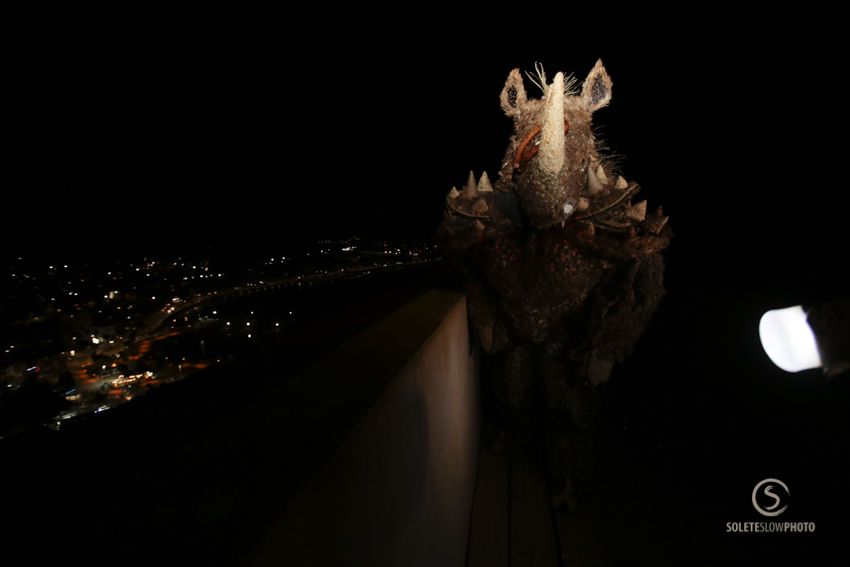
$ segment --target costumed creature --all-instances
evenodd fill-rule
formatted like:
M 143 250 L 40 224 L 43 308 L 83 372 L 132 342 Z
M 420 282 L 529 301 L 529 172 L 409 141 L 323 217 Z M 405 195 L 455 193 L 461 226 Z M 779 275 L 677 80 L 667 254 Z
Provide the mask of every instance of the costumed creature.
M 615 364 L 628 357 L 663 295 L 663 250 L 668 246 L 672 232 L 660 207 L 648 214 L 646 201 L 635 201 L 640 186 L 623 178 L 613 161 L 602 154 L 592 126 L 593 114 L 610 103 L 613 82 L 599 60 L 578 89 L 575 80 L 557 72 L 550 84 L 541 66 L 529 77 L 543 91 L 540 99 L 528 97 L 519 70 L 511 70 L 500 96 L 501 106 L 515 127 L 496 181 L 492 184 L 485 171 L 476 182 L 473 172 L 460 191 L 453 187 L 446 197 L 444 219 L 435 238 L 463 283 L 467 296 L 471 323 L 494 371 L 487 378 L 501 403 L 516 415 L 543 415 L 549 481 L 556 501 L 572 509 L 576 505 L 572 492 L 572 478 L 585 462 L 590 439 L 590 419 L 597 405 L 597 386 L 607 380 Z

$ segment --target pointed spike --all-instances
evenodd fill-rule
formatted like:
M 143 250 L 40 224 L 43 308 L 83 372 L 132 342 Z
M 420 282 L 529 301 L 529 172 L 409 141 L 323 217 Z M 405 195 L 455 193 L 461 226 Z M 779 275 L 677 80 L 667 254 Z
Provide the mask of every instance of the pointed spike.
M 451 191 L 449 193 L 449 198 L 453 200 L 457 198 L 460 194 L 457 190 L 456 187 L 452 187 Z
M 628 183 L 627 182 L 622 176 L 618 176 L 615 184 L 615 188 L 619 190 L 624 190 L 628 187 Z
M 626 209 L 626 216 L 631 219 L 638 221 L 644 221 L 646 216 L 647 203 L 646 199 L 640 202 L 631 206 Z
M 589 207 L 589 202 L 587 198 L 582 197 L 580 198 L 579 198 L 577 206 L 578 210 L 583 211 L 588 209 Z
M 666 224 L 670 217 L 662 216 L 663 217 L 658 217 L 654 219 L 651 227 L 650 232 L 654 234 L 659 234 Z
M 484 171 L 481 176 L 480 180 L 478 184 L 478 192 L 493 192 L 493 188 L 489 179 L 486 171 Z
M 596 170 L 596 175 L 599 181 L 603 184 L 608 185 L 609 181 L 603 166 L 599 164 Z
M 588 190 L 589 194 L 594 195 L 599 193 L 604 190 L 604 186 L 596 175 L 595 168 L 590 164 L 587 169 L 588 179 Z
M 485 199 L 480 197 L 475 203 L 472 208 L 473 212 L 476 214 L 482 214 L 488 212 L 489 208 Z
M 463 190 L 462 195 L 464 199 L 471 199 L 475 198 L 478 194 L 477 190 L 477 186 L 474 175 L 474 171 L 470 171 L 467 183 Z
M 537 162 L 542 172 L 548 175 L 557 175 L 561 170 L 565 162 L 564 102 L 564 80 L 563 73 L 559 72 L 555 76 L 552 84 L 546 87 L 544 117 L 540 138 L 539 152 Z

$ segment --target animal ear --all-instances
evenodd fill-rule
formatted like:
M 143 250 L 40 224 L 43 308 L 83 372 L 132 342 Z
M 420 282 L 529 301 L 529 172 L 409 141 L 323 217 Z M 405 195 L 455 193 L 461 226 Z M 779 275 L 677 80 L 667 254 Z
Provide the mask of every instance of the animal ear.
M 591 113 L 607 105 L 611 101 L 612 83 L 613 82 L 599 59 L 584 81 L 582 86 L 581 99 Z
M 500 96 L 501 107 L 508 116 L 515 117 L 519 116 L 527 101 L 527 97 L 522 78 L 519 69 L 513 69 L 509 74 Z

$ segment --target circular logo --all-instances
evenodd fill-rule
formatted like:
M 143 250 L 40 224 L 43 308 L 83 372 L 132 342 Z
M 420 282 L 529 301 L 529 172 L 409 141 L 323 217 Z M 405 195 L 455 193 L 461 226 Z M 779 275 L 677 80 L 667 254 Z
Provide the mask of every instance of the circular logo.
M 787 502 L 790 496 L 790 492 L 786 484 L 779 480 L 773 478 L 769 478 L 761 481 L 755 485 L 752 494 L 752 503 L 757 512 L 766 517 L 776 517 L 785 511 L 788 507 Z

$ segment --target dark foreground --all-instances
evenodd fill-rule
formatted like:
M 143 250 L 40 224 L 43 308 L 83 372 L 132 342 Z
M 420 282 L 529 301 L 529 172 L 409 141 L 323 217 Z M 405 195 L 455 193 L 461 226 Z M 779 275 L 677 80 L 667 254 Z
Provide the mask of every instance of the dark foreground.
M 844 541 L 850 524 L 850 498 L 844 488 L 850 475 L 850 395 L 847 375 L 828 380 L 815 370 L 792 376 L 774 368 L 761 351 L 756 328 L 763 311 L 817 295 L 767 295 L 742 287 L 695 283 L 671 270 L 666 297 L 636 351 L 603 388 L 596 425 L 593 462 L 577 487 L 581 509 L 574 517 L 551 508 L 534 439 L 491 451 L 485 426 L 470 544 L 470 565 L 477 558 L 484 529 L 484 564 L 491 565 L 846 565 Z M 273 344 L 259 345 L 253 356 L 209 369 L 116 409 L 57 432 L 44 430 L 2 441 L 3 485 L 2 543 L 4 556 L 41 561 L 137 564 L 200 563 L 237 564 L 264 534 L 278 511 L 331 448 L 329 431 L 292 428 L 283 434 L 270 428 L 255 408 L 274 400 L 289 377 L 332 347 L 444 279 L 430 270 L 420 270 L 357 283 L 326 295 L 321 307 Z M 814 534 L 727 533 L 727 522 L 762 522 L 751 503 L 752 488 L 764 478 L 779 478 L 789 486 L 792 499 L 781 521 L 816 523 Z
M 519 435 L 499 436 L 501 425 L 485 424 L 468 559 L 470 567 L 521 565 L 574 566 L 667 565 L 847 565 L 850 497 L 844 488 L 850 475 L 850 372 L 829 380 L 816 370 L 790 375 L 773 366 L 761 350 L 757 331 L 760 315 L 767 309 L 793 304 L 795 297 L 758 293 L 745 289 L 670 280 L 667 296 L 633 356 L 604 384 L 595 425 L 592 463 L 576 483 L 580 508 L 576 515 L 552 506 L 542 460 L 543 451 L 533 418 L 519 426 Z M 790 490 L 789 508 L 776 518 L 761 516 L 752 505 L 752 492 L 757 483 L 770 477 L 783 481 Z M 728 532 L 729 526 L 773 521 L 814 524 L 814 533 Z M 816 292 L 796 297 L 824 298 Z
M 261 537 L 272 520 L 318 463 L 331 454 L 338 431 L 299 428 L 294 421 L 290 431 L 271 426 L 260 410 L 278 400 L 281 407 L 297 406 L 297 400 L 286 399 L 288 378 L 346 339 L 442 281 L 440 272 L 431 266 L 377 276 L 327 288 L 309 309 L 312 315 L 273 339 L 257 344 L 255 351 L 230 364 L 226 362 L 154 391 L 130 403 L 54 431 L 43 429 L 3 440 L 2 447 L 4 505 L 0 535 L 4 557 L 20 556 L 35 564 L 46 561 L 105 564 L 238 563 Z

